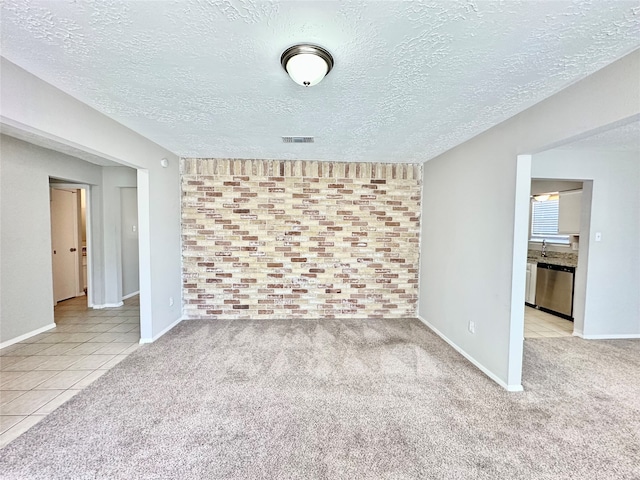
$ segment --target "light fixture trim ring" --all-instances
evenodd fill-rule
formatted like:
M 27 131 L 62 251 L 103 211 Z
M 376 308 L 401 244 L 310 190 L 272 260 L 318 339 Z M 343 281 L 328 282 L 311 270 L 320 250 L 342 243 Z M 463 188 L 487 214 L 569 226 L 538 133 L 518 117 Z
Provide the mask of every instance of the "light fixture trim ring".
M 306 54 L 314 55 L 324 60 L 327 66 L 327 70 L 324 76 L 326 76 L 332 69 L 334 65 L 334 60 L 331 54 L 324 48 L 320 46 L 312 44 L 308 44 L 296 44 L 286 49 L 281 56 L 281 64 L 285 71 L 290 74 L 287 68 L 287 65 L 290 60 L 297 55 Z

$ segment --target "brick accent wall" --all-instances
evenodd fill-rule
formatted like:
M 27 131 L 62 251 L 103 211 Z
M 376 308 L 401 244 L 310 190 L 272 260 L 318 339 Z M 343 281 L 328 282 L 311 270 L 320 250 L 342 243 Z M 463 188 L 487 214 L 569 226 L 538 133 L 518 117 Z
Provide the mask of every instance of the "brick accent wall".
M 398 318 L 416 315 L 418 276 L 421 185 L 421 166 L 412 164 L 380 164 L 286 161 L 209 159 L 181 159 L 182 188 L 183 312 L 185 318 L 237 319 L 252 318 Z

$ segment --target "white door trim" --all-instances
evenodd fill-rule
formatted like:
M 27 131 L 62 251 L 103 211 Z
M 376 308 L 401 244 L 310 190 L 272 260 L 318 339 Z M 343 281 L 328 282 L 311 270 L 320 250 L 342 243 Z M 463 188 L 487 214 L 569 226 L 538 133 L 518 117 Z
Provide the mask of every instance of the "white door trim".
M 93 307 L 93 284 L 93 259 L 92 236 L 92 219 L 91 210 L 92 200 L 91 202 L 92 194 L 91 185 L 80 183 L 50 183 L 50 188 L 81 189 L 85 189 L 85 199 L 86 203 L 85 207 L 86 225 L 87 277 L 87 303 L 88 307 Z

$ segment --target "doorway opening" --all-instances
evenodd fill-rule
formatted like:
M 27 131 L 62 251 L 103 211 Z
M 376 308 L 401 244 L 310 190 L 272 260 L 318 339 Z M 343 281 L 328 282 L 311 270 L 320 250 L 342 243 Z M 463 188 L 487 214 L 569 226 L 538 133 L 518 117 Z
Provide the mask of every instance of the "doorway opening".
M 120 256 L 119 261 L 121 268 L 121 296 L 123 301 L 139 295 L 140 291 L 139 278 L 139 249 L 138 226 L 138 198 L 137 187 L 120 187 Z
M 526 305 L 533 298 L 535 303 L 538 303 L 536 288 L 531 295 L 533 285 L 537 286 L 537 278 L 532 278 L 531 260 L 542 256 L 542 244 L 538 245 L 539 252 L 531 252 L 532 228 L 532 179 L 551 178 L 555 181 L 562 181 L 582 182 L 582 187 L 585 193 L 578 208 L 578 233 L 588 233 L 590 228 L 591 214 L 591 197 L 594 183 L 590 180 L 580 179 L 570 175 L 558 177 L 534 167 L 532 155 L 517 155 L 516 167 L 515 213 L 514 222 L 513 275 L 511 285 L 511 323 L 509 343 L 509 385 L 522 385 L 522 367 L 525 339 L 525 309 L 530 308 Z M 580 251 L 580 265 L 577 265 L 577 254 L 572 284 L 573 307 L 572 314 L 574 321 L 572 334 L 580 337 L 584 327 L 584 319 L 587 271 L 586 266 L 589 246 L 588 235 L 584 235 Z M 565 252 L 573 248 L 569 239 Z M 537 273 L 537 262 L 533 270 Z M 535 329 L 528 327 L 529 332 Z M 570 240 L 574 236 L 567 236 Z M 537 330 L 543 330 L 538 326 Z
M 61 301 L 79 297 L 86 296 L 85 303 L 90 304 L 90 254 L 90 250 L 88 229 L 90 228 L 88 203 L 89 204 L 88 186 L 84 185 L 71 184 L 50 178 L 51 245 L 53 281 L 53 306 Z
M 579 252 L 582 214 L 582 200 L 583 182 L 551 179 L 532 179 L 529 208 L 529 232 L 527 256 L 524 331 L 524 338 L 553 338 L 573 335 L 574 327 L 575 281 Z

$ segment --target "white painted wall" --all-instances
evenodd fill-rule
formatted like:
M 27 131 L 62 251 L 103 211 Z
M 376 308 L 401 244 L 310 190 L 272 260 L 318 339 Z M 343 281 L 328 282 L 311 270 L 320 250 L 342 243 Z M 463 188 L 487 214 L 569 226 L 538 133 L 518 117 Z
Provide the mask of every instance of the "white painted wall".
M 5 59 L 0 58 L 2 72 L 0 88 L 0 101 L 2 105 L 1 122 L 3 126 L 45 139 L 51 142 L 127 166 L 137 168 L 147 176 L 148 181 L 143 187 L 138 181 L 139 201 L 139 214 L 149 217 L 143 222 L 140 218 L 141 305 L 141 328 L 143 341 L 148 341 L 156 337 L 181 318 L 180 182 L 178 156 L 88 106 Z M 161 168 L 160 161 L 163 157 L 169 159 L 169 167 Z M 171 308 L 168 304 L 169 296 L 176 300 Z
M 637 74 L 640 69 L 640 50 L 631 54 L 442 155 L 424 164 L 419 312 L 420 317 L 496 381 L 511 390 L 521 389 L 524 301 L 530 181 L 530 154 L 548 148 L 575 136 L 630 118 L 640 113 L 640 87 Z M 470 319 L 476 323 L 475 335 L 467 329 Z
M 121 255 L 122 277 L 122 296 L 128 296 L 139 291 L 139 274 L 138 233 L 137 188 L 120 188 L 121 200 Z
M 93 185 L 92 190 L 99 197 L 102 183 L 101 167 L 3 135 L 0 139 L 0 266 L 0 344 L 53 323 L 53 306 L 49 184 L 49 176 Z M 93 234 L 98 238 L 102 237 L 102 215 L 99 201 L 92 204 L 92 215 L 96 225 Z M 96 288 L 100 290 L 101 267 L 97 265 Z
M 123 276 L 121 247 L 122 239 L 121 196 L 120 187 L 136 187 L 137 181 L 137 173 L 135 169 L 127 167 L 102 167 L 103 189 L 103 210 L 105 225 L 109 225 L 110 239 L 104 244 L 105 286 L 105 292 L 104 296 L 106 305 L 114 306 L 122 303 L 123 289 L 122 280 Z M 137 273 L 138 266 L 136 264 L 135 268 Z
M 590 222 L 581 233 L 581 241 L 588 240 L 588 255 L 580 255 L 576 276 L 576 285 L 584 285 L 580 297 L 576 291 L 576 332 L 590 338 L 640 336 L 640 152 L 604 152 L 555 149 L 534 155 L 532 161 L 532 176 L 540 178 L 561 179 L 573 178 L 591 180 L 587 193 L 591 196 Z M 603 239 L 599 242 L 594 241 L 595 232 L 601 232 Z M 590 209 L 586 200 L 583 204 L 583 212 Z

